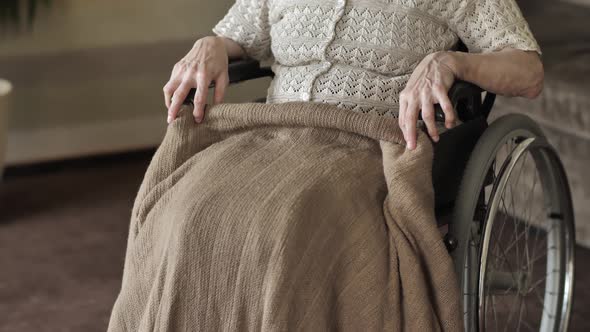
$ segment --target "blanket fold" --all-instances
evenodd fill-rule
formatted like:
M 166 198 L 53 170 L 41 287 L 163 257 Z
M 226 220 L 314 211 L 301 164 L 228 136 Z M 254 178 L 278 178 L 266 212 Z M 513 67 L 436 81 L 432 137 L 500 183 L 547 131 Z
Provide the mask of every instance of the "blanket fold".
M 171 124 L 145 175 L 132 212 L 122 286 L 111 315 L 108 331 L 333 331 L 457 331 L 463 329 L 458 288 L 451 261 L 436 225 L 431 174 L 432 164 L 432 145 L 424 134 L 419 133 L 417 150 L 406 150 L 396 119 L 349 112 L 325 104 L 289 103 L 285 104 L 223 104 L 210 108 L 203 124 L 194 124 L 189 107 L 184 107 L 179 118 Z

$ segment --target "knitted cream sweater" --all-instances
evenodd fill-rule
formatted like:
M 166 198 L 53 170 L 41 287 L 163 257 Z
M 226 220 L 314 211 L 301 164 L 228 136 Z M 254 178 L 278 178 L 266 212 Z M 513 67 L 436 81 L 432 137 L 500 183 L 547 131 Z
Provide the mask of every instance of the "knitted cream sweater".
M 237 41 L 250 56 L 259 60 L 271 59 L 276 76 L 269 87 L 267 100 L 270 104 L 292 101 L 306 101 L 327 103 L 355 111 L 395 116 L 398 111 L 398 96 L 405 86 L 413 70 L 426 55 L 437 51 L 453 49 L 460 38 L 472 52 L 489 52 L 509 47 L 540 52 L 539 47 L 514 0 L 238 0 L 213 30 L 216 34 Z

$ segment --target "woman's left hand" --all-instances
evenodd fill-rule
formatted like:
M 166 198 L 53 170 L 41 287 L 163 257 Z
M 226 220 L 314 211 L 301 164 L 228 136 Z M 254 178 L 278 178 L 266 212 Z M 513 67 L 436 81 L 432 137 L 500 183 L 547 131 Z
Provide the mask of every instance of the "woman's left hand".
M 435 117 L 434 104 L 440 104 L 445 115 L 445 124 L 446 128 L 452 128 L 455 123 L 455 115 L 450 99 L 449 101 L 448 92 L 454 81 L 456 76 L 452 54 L 448 52 L 436 52 L 425 57 L 414 70 L 405 88 L 400 94 L 399 124 L 403 132 L 408 149 L 413 150 L 416 146 L 417 128 L 417 124 L 419 113 L 422 112 L 422 118 L 426 125 L 429 136 L 437 143 L 439 136 L 436 126 Z

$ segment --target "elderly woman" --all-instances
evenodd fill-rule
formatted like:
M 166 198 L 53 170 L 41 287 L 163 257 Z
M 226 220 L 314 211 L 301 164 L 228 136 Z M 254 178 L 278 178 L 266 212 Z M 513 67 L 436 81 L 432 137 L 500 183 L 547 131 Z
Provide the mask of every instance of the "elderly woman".
M 455 79 L 471 82 L 489 91 L 502 95 L 534 98 L 541 92 L 543 84 L 543 68 L 539 57 L 540 49 L 514 0 L 398 0 L 392 1 L 372 0 L 290 1 L 284 0 L 239 0 L 213 30 L 217 36 L 203 38 L 197 41 L 187 55 L 174 66 L 170 80 L 164 87 L 165 102 L 168 109 L 168 121 L 175 119 L 183 101 L 191 88 L 196 88 L 193 113 L 197 123 L 203 120 L 208 87 L 213 80 L 216 84 L 214 103 L 222 102 L 228 83 L 228 58 L 252 57 L 258 60 L 272 60 L 275 76 L 268 91 L 267 103 L 298 101 L 329 103 L 351 111 L 398 117 L 409 150 L 415 148 L 417 119 L 420 111 L 430 136 L 436 142 L 440 134 L 434 120 L 434 104 L 440 104 L 445 114 L 447 128 L 454 127 L 456 119 L 447 93 Z M 470 53 L 452 51 L 460 39 L 466 45 Z
M 452 263 L 435 222 L 432 183 L 432 144 L 416 129 L 420 111 L 431 139 L 437 142 L 441 128 L 434 123 L 434 104 L 440 104 L 446 115 L 445 128 L 453 127 L 456 119 L 446 93 L 455 79 L 470 81 L 490 91 L 506 95 L 533 97 L 541 92 L 543 76 L 538 47 L 514 0 L 294 0 L 239 0 L 214 30 L 217 36 L 198 40 L 191 51 L 176 65 L 164 89 L 170 127 L 147 172 L 133 209 L 122 288 L 111 317 L 109 331 L 219 331 L 251 330 L 358 331 L 457 331 L 463 329 L 460 296 Z M 228 59 L 246 57 L 272 61 L 275 77 L 268 91 L 267 104 L 221 105 L 211 108 L 203 124 L 208 86 L 215 81 L 214 103 L 222 102 L 228 83 Z M 191 106 L 180 106 L 191 88 L 196 88 L 193 113 L 196 125 L 188 112 Z M 460 39 L 472 53 L 453 52 Z M 392 117 L 398 117 L 402 133 Z M 383 117 L 355 113 L 372 113 Z

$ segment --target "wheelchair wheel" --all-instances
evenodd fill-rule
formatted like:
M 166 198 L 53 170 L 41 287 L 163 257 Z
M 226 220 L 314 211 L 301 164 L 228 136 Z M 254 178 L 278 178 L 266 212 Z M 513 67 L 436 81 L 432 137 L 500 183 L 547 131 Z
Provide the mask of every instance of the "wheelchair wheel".
M 457 241 L 457 247 L 453 254 L 455 268 L 461 280 L 465 326 L 467 331 L 566 331 L 571 307 L 574 276 L 574 221 L 569 186 L 561 163 L 555 151 L 547 142 L 540 128 L 527 116 L 513 114 L 503 117 L 492 123 L 479 140 L 467 165 L 455 206 L 453 220 L 449 227 L 449 232 Z

